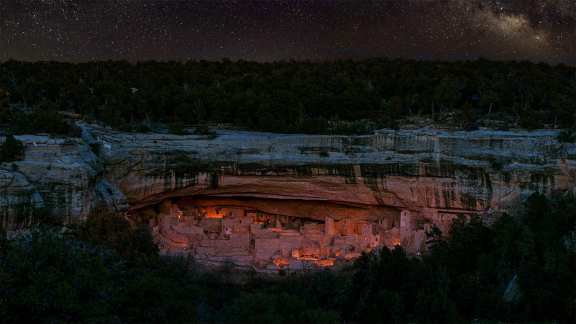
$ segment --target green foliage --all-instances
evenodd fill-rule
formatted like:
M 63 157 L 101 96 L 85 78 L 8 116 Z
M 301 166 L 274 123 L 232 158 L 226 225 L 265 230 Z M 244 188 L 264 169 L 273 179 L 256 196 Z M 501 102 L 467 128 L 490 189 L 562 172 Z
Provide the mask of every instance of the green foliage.
M 208 125 L 203 124 L 198 126 L 197 126 L 194 132 L 195 135 L 202 135 L 206 136 L 210 138 L 214 138 L 218 135 L 213 130 L 212 131 Z
M 179 122 L 176 122 L 169 125 L 169 131 L 171 134 L 180 135 L 184 135 L 188 134 L 188 133 L 185 128 L 184 124 Z
M 0 88 L 0 114 L 2 114 L 2 112 L 8 108 L 9 98 L 9 93 L 6 91 Z
M 423 266 L 418 259 L 409 259 L 401 248 L 398 247 L 391 251 L 386 248 L 372 254 L 365 254 L 355 262 L 356 272 L 353 277 L 346 309 L 350 311 L 349 317 L 363 323 L 398 322 L 406 318 L 411 312 L 411 308 L 416 302 L 415 298 L 419 289 L 424 284 L 421 272 Z
M 3 241 L 4 248 L 0 252 L 0 281 L 2 285 L 0 292 L 0 314 L 4 323 L 35 323 L 42 322 L 75 323 L 186 323 L 195 322 L 196 314 L 195 303 L 197 291 L 186 264 L 159 260 L 142 262 L 133 258 L 139 253 L 130 253 L 130 262 L 105 246 L 110 244 L 110 240 L 105 240 L 104 244 L 95 245 L 63 235 L 57 231 L 49 229 L 41 229 L 19 239 L 7 241 Z M 130 242 L 127 238 L 115 242 Z
M 158 249 L 154 243 L 148 229 L 143 225 L 135 227 L 130 224 L 126 219 L 119 215 L 106 214 L 104 215 L 95 215 L 88 218 L 88 220 L 77 228 L 75 233 L 80 240 L 114 250 L 121 255 L 132 260 L 153 259 L 157 259 L 158 255 Z
M 340 323 L 339 315 L 334 311 L 330 311 L 319 309 L 315 309 L 307 305 L 304 299 L 299 296 L 284 293 L 276 294 L 258 292 L 256 293 L 246 293 L 237 298 L 228 310 L 229 312 L 227 318 L 230 323 L 300 323 L 304 324 L 329 323 Z
M 7 162 L 11 162 L 19 160 L 23 158 L 24 154 L 24 146 L 22 142 L 17 139 L 12 135 L 6 135 L 4 142 L 0 146 L 0 163 Z
M 356 270 L 349 293 L 349 304 L 345 308 L 353 311 L 345 317 L 364 323 L 383 322 L 404 322 L 409 321 L 437 323 L 461 322 L 476 319 L 525 322 L 554 320 L 568 322 L 576 320 L 575 292 L 576 278 L 572 270 L 576 262 L 576 252 L 568 242 L 573 238 L 576 227 L 576 200 L 572 197 L 562 197 L 551 200 L 537 194 L 529 197 L 523 210 L 515 217 L 505 215 L 489 228 L 477 218 L 468 219 L 461 217 L 455 220 L 448 239 L 440 239 L 431 232 L 430 237 L 434 237 L 430 253 L 420 260 L 407 258 L 400 248 L 391 251 L 384 249 L 376 253 L 365 255 L 356 261 Z M 509 302 L 503 300 L 505 290 L 515 276 L 518 277 L 520 298 Z
M 0 115 L 0 123 L 5 123 L 5 128 L 16 134 L 25 134 L 46 133 L 52 135 L 59 135 L 76 137 L 80 136 L 80 132 L 79 128 L 73 125 L 65 119 L 63 115 L 58 112 L 49 110 L 34 109 L 31 111 L 19 111 L 16 109 L 11 109 L 3 115 Z
M 18 133 L 47 133 L 53 135 L 63 135 L 76 137 L 80 135 L 79 129 L 69 124 L 62 115 L 57 112 L 51 111 L 37 110 L 30 114 L 19 114 L 15 121 L 15 128 Z
M 565 129 L 560 132 L 557 137 L 557 140 L 561 143 L 575 143 L 576 141 L 576 129 L 572 128 L 568 128 L 570 129 Z
M 453 224 L 449 237 L 442 237 L 437 229 L 430 232 L 430 253 L 420 258 L 409 257 L 400 246 L 390 250 L 386 248 L 363 255 L 349 268 L 338 271 L 327 270 L 303 274 L 287 274 L 280 278 L 270 278 L 253 275 L 242 281 L 231 280 L 234 271 L 204 273 L 196 272 L 194 263 L 189 260 L 160 258 L 145 228 L 134 228 L 123 218 L 110 215 L 91 218 L 88 223 L 66 234 L 46 228 L 35 231 L 18 239 L 7 240 L 0 235 L 0 314 L 2 321 L 20 323 L 50 322 L 155 323 L 342 323 L 409 323 L 524 322 L 552 322 L 571 323 L 576 321 L 576 276 L 573 271 L 576 264 L 576 199 L 570 195 L 550 199 L 535 193 L 514 216 L 504 215 L 491 226 L 484 225 L 479 218 L 458 217 Z M 505 298 L 505 291 L 513 283 L 518 287 L 512 298 Z
M 523 62 L 493 62 L 482 60 L 463 62 L 425 62 L 405 60 L 372 59 L 361 61 L 342 61 L 318 63 L 302 62 L 279 62 L 262 64 L 250 62 L 148 62 L 133 64 L 125 62 L 97 62 L 80 64 L 7 62 L 0 64 L 0 87 L 10 93 L 9 102 L 44 111 L 71 111 L 106 123 L 114 127 L 133 130 L 132 125 L 151 121 L 172 124 L 224 123 L 262 131 L 338 134 L 365 133 L 379 127 L 393 127 L 404 117 L 428 116 L 440 123 L 447 113 L 456 116 L 452 126 L 473 130 L 487 118 L 508 120 L 506 127 L 522 126 L 528 128 L 567 127 L 575 123 L 576 91 L 575 68 Z
M 135 125 L 131 125 L 121 123 L 120 121 L 119 124 L 118 128 L 121 130 L 131 132 L 147 133 L 152 131 L 151 127 L 146 123 L 139 123 Z
M 504 166 L 504 161 L 497 159 L 493 157 L 490 157 L 488 160 L 489 163 L 491 168 L 494 170 L 498 171 L 502 171 L 502 170 Z
M 542 127 L 543 126 L 542 121 L 543 119 L 539 115 L 535 113 L 530 111 L 527 111 L 520 114 L 519 125 L 523 128 L 530 130 L 534 130 Z
M 59 322 L 86 322 L 90 321 L 113 322 L 118 320 L 113 311 L 115 306 L 111 302 L 120 292 L 120 287 L 111 284 L 122 276 L 125 269 L 121 259 L 108 252 L 95 249 L 80 242 L 65 240 L 55 231 L 35 231 L 31 235 L 8 243 L 8 247 L 0 252 L 0 279 L 2 286 L 0 293 L 0 313 L 3 321 L 10 323 Z

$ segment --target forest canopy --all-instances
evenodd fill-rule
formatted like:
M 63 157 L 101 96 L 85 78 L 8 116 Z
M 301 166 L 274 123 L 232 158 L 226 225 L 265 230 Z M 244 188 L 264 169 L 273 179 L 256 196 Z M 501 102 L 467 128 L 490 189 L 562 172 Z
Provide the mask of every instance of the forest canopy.
M 576 318 L 576 199 L 572 196 L 559 195 L 552 199 L 534 193 L 513 215 L 504 215 L 489 227 L 478 218 L 457 218 L 448 236 L 429 232 L 429 253 L 421 257 L 408 256 L 400 246 L 392 250 L 385 248 L 362 256 L 348 268 L 299 274 L 287 274 L 273 278 L 246 272 L 243 280 L 234 280 L 234 270 L 224 267 L 218 271 L 202 272 L 193 261 L 160 257 L 147 227 L 132 227 L 122 216 L 114 215 L 93 217 L 78 227 L 71 227 L 63 234 L 62 229 L 45 226 L 12 240 L 4 240 L 0 228 L 0 318 L 9 323 L 265 323 L 478 323 L 505 322 L 509 323 L 542 322 L 574 323 Z
M 31 63 L 8 61 L 0 64 L 0 105 L 31 110 L 35 113 L 58 111 L 72 112 L 126 130 L 155 122 L 169 124 L 188 125 L 222 123 L 255 130 L 315 133 L 362 133 L 378 127 L 396 127 L 400 119 L 417 116 L 467 129 L 483 125 L 489 120 L 498 121 L 497 127 L 519 127 L 531 129 L 544 127 L 563 128 L 573 127 L 576 120 L 576 68 L 562 65 L 555 66 L 525 62 L 497 62 L 482 60 L 459 62 L 443 62 L 374 59 L 361 61 L 259 63 L 240 61 L 143 62 L 134 64 L 120 61 L 82 63 L 78 64 L 47 62 Z M 15 124 L 1 110 L 0 124 Z M 53 132 L 67 133 L 56 120 Z

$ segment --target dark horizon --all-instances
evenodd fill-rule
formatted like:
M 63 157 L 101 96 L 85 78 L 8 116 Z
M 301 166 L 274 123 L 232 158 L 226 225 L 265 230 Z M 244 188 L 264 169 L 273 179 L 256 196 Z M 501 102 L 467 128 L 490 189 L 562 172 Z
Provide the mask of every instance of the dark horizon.
M 94 2 L 75 0 L 2 0 L 4 9 L 0 14 L 0 60 L 81 62 L 117 60 L 138 61 L 158 61 L 219 60 L 224 58 L 260 62 L 289 61 L 332 61 L 346 59 L 360 60 L 383 57 L 422 60 L 458 61 L 482 58 L 499 61 L 527 61 L 576 65 L 576 2 L 569 0 L 505 0 L 389 1 L 315 0 L 300 2 L 288 1 L 236 0 L 105 0 Z
M 543 64 L 549 66 L 555 67 L 564 66 L 570 68 L 576 68 L 576 62 L 553 62 L 528 60 L 500 59 L 493 59 L 484 57 L 480 57 L 471 59 L 455 59 L 451 60 L 429 59 L 404 58 L 400 57 L 385 57 L 350 58 L 320 59 L 284 59 L 265 61 L 260 61 L 254 60 L 221 58 L 205 59 L 188 59 L 184 60 L 164 59 L 131 60 L 123 59 L 90 60 L 82 61 L 52 60 L 26 60 L 10 58 L 0 60 L 0 64 L 4 64 L 12 62 L 32 64 L 39 63 L 71 64 L 73 65 L 105 63 L 117 63 L 124 62 L 133 65 L 139 64 L 154 63 L 162 64 L 169 63 L 181 63 L 179 64 L 206 62 L 211 63 L 222 63 L 226 62 L 237 63 L 262 64 L 284 64 L 295 63 L 326 64 L 342 62 L 351 62 L 384 61 L 413 62 L 423 62 L 443 64 L 460 63 L 472 63 L 482 61 L 490 63 L 517 64 L 527 63 L 537 65 Z

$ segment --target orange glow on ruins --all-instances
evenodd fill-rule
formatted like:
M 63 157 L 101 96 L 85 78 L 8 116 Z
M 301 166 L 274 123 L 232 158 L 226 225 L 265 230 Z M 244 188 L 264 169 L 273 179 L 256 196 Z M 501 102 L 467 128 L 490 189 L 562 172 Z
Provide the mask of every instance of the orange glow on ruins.
M 205 211 L 205 217 L 211 219 L 220 219 L 224 218 L 225 214 L 225 213 L 223 208 L 214 207 L 212 208 L 206 208 Z
M 203 264 L 216 266 L 231 263 L 240 268 L 254 268 L 258 271 L 296 270 L 329 267 L 354 260 L 362 254 L 383 246 L 392 248 L 405 241 L 411 243 L 414 250 L 409 252 L 417 253 L 424 245 L 424 229 L 416 228 L 409 211 L 385 207 L 357 206 L 340 204 L 326 201 L 302 201 L 254 198 L 209 197 L 168 199 L 156 206 L 133 211 L 151 220 L 150 224 L 156 241 L 164 254 L 190 255 Z

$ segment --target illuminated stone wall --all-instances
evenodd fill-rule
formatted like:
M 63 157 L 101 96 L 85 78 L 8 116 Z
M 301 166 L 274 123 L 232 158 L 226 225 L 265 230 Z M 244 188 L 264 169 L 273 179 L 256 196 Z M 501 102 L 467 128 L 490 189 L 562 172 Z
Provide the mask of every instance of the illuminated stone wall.
M 87 215 L 103 212 L 134 215 L 150 220 L 164 253 L 188 253 L 213 263 L 233 261 L 237 264 L 266 270 L 271 266 L 297 268 L 302 260 L 303 266 L 337 263 L 374 245 L 402 245 L 411 253 L 421 252 L 426 230 L 435 225 L 446 235 L 453 219 L 459 215 L 477 215 L 487 222 L 494 220 L 500 212 L 514 206 L 533 192 L 550 193 L 574 189 L 576 182 L 576 144 L 560 143 L 556 140 L 558 131 L 447 131 L 428 129 L 397 130 L 380 130 L 371 135 L 342 136 L 258 133 L 218 129 L 217 136 L 125 133 L 93 125 L 81 124 L 82 138 L 71 139 L 42 136 L 18 136 L 26 148 L 24 160 L 0 165 L 0 222 L 9 228 L 20 228 L 32 225 L 37 219 L 32 209 L 41 209 L 68 222 L 82 221 Z
M 201 263 L 214 266 L 229 264 L 244 268 L 253 268 L 258 271 L 299 270 L 332 266 L 352 260 L 367 252 L 382 246 L 393 247 L 402 243 L 412 253 L 418 253 L 425 248 L 425 228 L 430 223 L 412 221 L 410 212 L 401 211 L 394 208 L 344 205 L 340 203 L 323 201 L 301 201 L 284 199 L 240 198 L 220 198 L 214 197 L 168 199 L 157 205 L 133 211 L 133 216 L 148 220 L 161 251 L 166 254 L 191 256 Z

